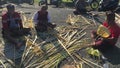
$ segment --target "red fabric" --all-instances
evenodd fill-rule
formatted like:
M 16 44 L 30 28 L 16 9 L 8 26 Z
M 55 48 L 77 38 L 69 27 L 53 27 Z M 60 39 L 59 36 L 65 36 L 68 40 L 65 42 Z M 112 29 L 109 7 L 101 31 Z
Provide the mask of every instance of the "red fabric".
M 109 37 L 110 38 L 114 38 L 118 39 L 120 35 L 120 28 L 116 23 L 114 24 L 110 27 L 109 27 L 107 22 L 104 22 L 103 25 L 108 28 L 111 34 Z M 96 46 L 103 45 L 115 45 L 117 41 L 118 40 L 106 40 L 96 39 L 97 36 L 96 31 L 92 31 L 93 38 L 95 39 L 95 44 Z
M 7 14 L 3 14 L 5 15 L 2 15 L 2 28 L 4 29 L 8 29 L 8 25 L 7 20 L 8 16 L 7 18 Z
M 5 29 L 9 29 L 9 24 L 8 26 L 9 22 L 8 13 L 7 13 L 3 15 L 2 16 L 2 28 Z M 21 18 L 19 13 L 15 12 L 14 13 L 14 18 L 18 18 L 19 20 L 19 24 L 21 29 L 23 27 Z
M 109 38 L 114 38 L 118 39 L 120 35 L 120 28 L 116 23 L 111 26 L 113 27 L 109 27 L 107 22 L 104 22 L 103 24 L 106 28 L 107 26 L 111 34 Z M 108 43 L 112 44 L 110 45 L 115 45 L 117 41 L 117 40 L 112 41 L 114 40 L 109 40 Z
M 110 37 L 117 38 L 120 36 L 120 27 L 115 23 L 116 24 L 112 25 L 112 27 L 107 26 L 109 25 L 107 24 L 109 23 L 105 22 L 102 24 L 106 27 L 109 27 L 109 29 L 110 33 L 111 33 Z

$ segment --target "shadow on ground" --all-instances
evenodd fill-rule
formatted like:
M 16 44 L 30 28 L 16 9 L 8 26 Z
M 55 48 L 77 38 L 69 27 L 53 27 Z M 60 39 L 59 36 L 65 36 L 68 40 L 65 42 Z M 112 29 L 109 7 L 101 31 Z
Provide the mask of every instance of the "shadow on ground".
M 24 43 L 22 43 L 23 47 L 22 45 L 19 49 L 15 47 L 16 46 L 12 43 L 11 43 L 8 41 L 4 39 L 4 44 L 5 42 L 4 47 L 4 51 L 5 57 L 11 60 L 16 64 L 19 64 L 21 62 L 21 58 L 25 47 L 25 41 L 24 40 L 20 41 Z M 17 39 L 16 38 L 16 40 L 17 40 Z
M 114 47 L 110 50 L 102 54 L 108 59 L 106 60 L 108 60 L 110 64 L 115 65 L 116 65 L 120 64 L 120 48 L 119 48 L 116 46 Z

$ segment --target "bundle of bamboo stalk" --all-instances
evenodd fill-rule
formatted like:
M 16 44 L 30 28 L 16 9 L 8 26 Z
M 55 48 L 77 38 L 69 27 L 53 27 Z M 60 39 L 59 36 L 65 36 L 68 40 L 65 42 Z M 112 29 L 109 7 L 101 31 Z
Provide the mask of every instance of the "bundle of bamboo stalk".
M 89 60 L 82 56 L 82 55 L 78 54 L 79 52 L 79 50 L 83 49 L 89 46 L 86 45 L 90 43 L 91 43 L 92 40 L 90 38 L 86 37 L 87 32 L 85 31 L 90 25 L 89 20 L 88 22 L 84 17 L 84 20 L 86 20 L 86 23 L 83 23 L 83 25 L 79 25 L 78 26 L 74 25 L 64 26 L 56 28 L 56 31 L 58 32 L 52 33 L 49 35 L 53 37 L 51 38 L 52 37 L 48 37 L 44 40 L 42 40 L 38 39 L 37 35 L 35 35 L 34 39 L 32 38 L 26 37 L 27 40 L 25 49 L 24 50 L 21 61 L 20 65 L 17 67 L 22 68 L 58 68 L 63 67 L 61 66 L 59 67 L 59 64 L 65 59 L 70 58 L 67 60 L 71 60 L 71 61 L 76 68 L 83 68 L 83 66 L 81 65 L 85 64 L 89 66 L 89 68 L 93 68 L 93 66 L 95 66 L 101 68 L 102 68 L 101 66 Z M 15 65 L 16 64 L 12 63 L 12 66 L 15 67 Z M 84 25 L 85 24 L 87 23 L 87 25 Z M 54 37 L 54 42 L 53 40 Z
M 84 63 L 87 64 L 91 66 L 90 63 L 96 66 L 100 67 L 102 67 L 98 65 L 92 62 L 92 63 L 88 60 L 87 62 L 87 59 L 83 59 L 82 56 L 77 54 L 77 53 L 79 50 L 84 48 L 88 46 L 86 45 L 89 44 L 91 42 L 90 39 L 89 39 L 85 37 L 86 33 L 85 31 L 88 26 L 84 27 L 84 28 L 82 27 L 74 28 L 70 26 L 62 26 L 64 27 L 59 27 L 59 29 L 57 29 L 58 33 L 57 34 L 53 34 L 53 37 L 57 39 L 54 41 L 53 42 L 51 38 L 47 38 L 45 41 L 41 41 L 39 44 L 34 42 L 38 39 L 36 38 L 32 43 L 32 39 L 27 38 L 29 39 L 28 40 L 26 44 L 27 45 L 25 51 L 24 51 L 21 63 L 22 66 L 24 63 L 24 67 L 31 68 L 53 68 L 57 67 L 59 68 L 58 66 L 60 62 L 64 59 L 69 57 L 72 61 L 74 64 L 76 68 L 82 68 L 82 64 L 75 58 L 78 58 L 80 62 L 81 60 L 83 64 Z
M 78 16 L 74 15 L 70 15 L 72 14 L 68 15 L 67 20 L 66 18 L 66 23 L 70 24 L 71 25 L 78 25 L 79 23 L 90 24 L 88 25 L 92 24 L 95 24 L 93 21 L 89 20 L 83 16 L 81 15 L 76 15 Z M 91 24 L 91 22 L 92 22 L 92 23 Z

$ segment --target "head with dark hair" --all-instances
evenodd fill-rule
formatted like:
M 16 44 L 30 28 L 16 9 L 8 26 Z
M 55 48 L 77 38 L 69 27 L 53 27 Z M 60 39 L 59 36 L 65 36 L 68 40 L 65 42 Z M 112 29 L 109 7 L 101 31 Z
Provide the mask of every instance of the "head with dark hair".
M 41 10 L 46 11 L 47 11 L 48 7 L 49 6 L 42 6 Z
M 107 20 L 108 24 L 111 25 L 115 23 L 115 13 L 113 12 L 106 12 Z
M 8 11 L 8 13 L 13 13 L 15 10 L 15 6 L 12 4 L 8 4 L 6 7 Z

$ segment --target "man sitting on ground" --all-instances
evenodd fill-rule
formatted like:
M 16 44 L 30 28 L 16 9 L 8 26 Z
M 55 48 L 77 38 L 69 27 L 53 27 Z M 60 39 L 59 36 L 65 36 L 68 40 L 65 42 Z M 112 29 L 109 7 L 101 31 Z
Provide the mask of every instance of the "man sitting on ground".
M 99 37 L 99 39 L 97 34 L 94 30 L 92 33 L 92 38 L 94 38 L 95 42 L 91 44 L 90 45 L 94 46 L 92 47 L 101 51 L 105 51 L 111 48 L 113 48 L 113 45 L 114 47 L 120 35 L 120 28 L 115 22 L 115 13 L 113 12 L 106 12 L 107 19 L 104 23 L 103 21 L 103 26 L 107 27 L 110 33 L 110 36 L 107 38 L 103 38 Z M 96 37 L 97 37 L 97 38 L 96 39 Z
M 2 16 L 2 30 L 3 38 L 4 38 L 13 43 L 14 45 L 15 43 L 16 48 L 20 48 L 22 45 L 22 43 L 15 40 L 17 39 L 14 38 L 18 38 L 24 35 L 25 35 L 29 34 L 30 30 L 29 28 L 23 28 L 23 26 L 21 18 L 19 13 L 17 12 L 15 12 L 15 6 L 11 4 L 7 5 L 7 12 L 3 15 Z
M 56 25 L 51 23 L 50 17 L 48 11 L 47 12 L 48 7 L 46 6 L 42 6 L 41 10 L 40 10 L 35 14 L 34 18 L 35 26 L 36 30 L 42 32 L 47 31 L 48 28 L 50 28 L 54 29 L 56 26 Z

